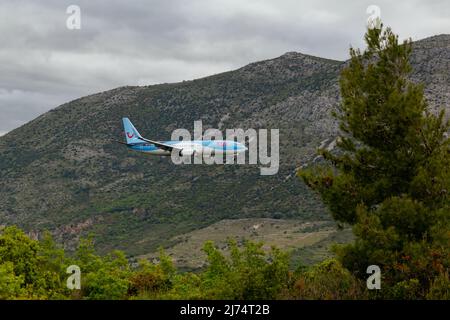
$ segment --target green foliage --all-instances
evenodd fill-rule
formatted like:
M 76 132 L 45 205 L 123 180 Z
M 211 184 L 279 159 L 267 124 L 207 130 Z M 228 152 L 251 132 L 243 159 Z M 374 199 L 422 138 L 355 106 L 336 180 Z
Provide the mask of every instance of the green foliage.
M 427 299 L 434 300 L 439 300 L 437 299 L 446 300 L 450 300 L 450 282 L 448 272 L 446 273 L 442 273 L 437 277 L 434 280 L 426 297 Z
M 204 246 L 207 263 L 206 268 L 196 273 L 187 272 L 183 273 L 177 271 L 170 257 L 161 249 L 158 261 L 152 262 L 140 260 L 137 265 L 132 265 L 121 251 L 116 251 L 104 256 L 96 255 L 92 238 L 82 239 L 74 256 L 67 256 L 63 249 L 59 248 L 47 233 L 40 241 L 32 240 L 16 227 L 7 227 L 0 235 L 0 249 L 2 253 L 0 264 L 0 299 L 90 299 L 94 300 L 113 299 L 356 299 L 379 298 L 366 290 L 365 282 L 356 276 L 338 260 L 330 259 L 310 267 L 300 267 L 293 273 L 289 268 L 290 255 L 275 248 L 268 251 L 263 249 L 262 243 L 246 242 L 239 246 L 235 241 L 230 241 L 226 250 L 219 249 L 211 242 L 206 242 Z M 449 299 L 449 280 L 443 262 L 445 258 L 437 248 L 431 249 L 423 242 L 409 242 L 402 254 L 403 264 L 395 263 L 394 268 L 400 270 L 396 282 L 386 288 L 390 298 L 413 298 L 420 296 L 430 299 Z M 399 259 L 394 253 L 377 249 L 368 253 L 362 250 L 342 248 L 345 263 L 366 261 L 375 256 L 382 257 L 386 266 Z M 66 281 L 69 276 L 66 271 L 68 265 L 78 265 L 81 271 L 81 290 L 70 290 L 66 288 Z M 423 278 L 424 269 L 441 270 L 433 279 Z M 28 253 L 29 260 L 27 264 L 12 253 Z M 423 285 L 424 281 L 432 281 L 429 290 L 425 291 Z M 365 248 L 358 239 L 355 248 Z M 402 241 L 401 237 L 390 236 L 398 241 Z M 390 245 L 397 246 L 396 242 L 386 242 Z M 414 264 L 406 264 L 414 260 Z M 434 257 L 430 260 L 428 254 Z
M 368 29 L 365 38 L 368 47 L 363 53 L 352 48 L 350 64 L 343 71 L 340 80 L 342 103 L 337 115 L 343 135 L 338 142 L 339 152 L 320 151 L 327 161 L 326 165 L 302 171 L 300 175 L 309 186 L 318 191 L 338 222 L 351 224 L 356 238 L 355 243 L 337 248 L 338 256 L 344 267 L 360 278 L 364 278 L 366 268 L 373 263 L 382 267 L 383 289 L 376 297 L 412 299 L 430 297 L 440 290 L 439 281 L 450 265 L 449 259 L 450 181 L 450 141 L 446 135 L 450 127 L 448 122 L 444 122 L 444 112 L 436 116 L 428 112 L 422 85 L 407 80 L 411 69 L 409 58 L 412 48 L 410 40 L 399 45 L 397 36 L 388 28 Z
M 73 298 L 96 299 L 116 299 L 125 298 L 128 290 L 128 277 L 130 273 L 129 263 L 123 252 L 116 251 L 104 257 L 96 256 L 91 239 L 82 239 L 75 257 L 68 257 L 62 248 L 56 245 L 50 235 L 46 233 L 40 241 L 30 239 L 24 232 L 15 226 L 4 228 L 0 235 L 0 297 L 4 299 L 62 299 Z M 66 281 L 69 275 L 66 271 L 68 266 L 73 264 L 79 266 L 82 271 L 82 292 L 73 292 L 66 287 Z
M 0 299 L 5 299 L 18 298 L 25 295 L 26 291 L 24 290 L 23 285 L 24 281 L 23 276 L 16 276 L 14 270 L 14 264 L 11 262 L 5 262 L 0 265 Z
M 23 275 L 25 283 L 28 284 L 32 283 L 38 272 L 37 267 L 38 257 L 37 253 L 38 249 L 38 245 L 36 241 L 31 240 L 23 231 L 15 227 L 8 227 L 10 228 L 5 228 L 0 237 L 0 260 L 2 263 L 10 261 L 14 263 L 14 273 Z
M 138 266 L 132 266 L 120 250 L 101 257 L 95 253 L 92 237 L 81 239 L 75 256 L 67 256 L 65 252 L 55 244 L 48 233 L 39 241 L 31 239 L 16 227 L 6 227 L 0 235 L 0 299 L 92 299 L 96 300 L 109 299 L 270 299 L 276 298 L 289 285 L 289 255 L 275 248 L 267 254 L 262 248 L 262 243 L 246 242 L 241 249 L 236 242 L 229 241 L 229 256 L 224 254 L 209 241 L 204 246 L 208 264 L 205 270 L 197 274 L 191 273 L 178 273 L 170 257 L 161 249 L 158 261 L 154 263 L 144 260 L 139 261 Z M 66 288 L 66 281 L 69 276 L 66 272 L 68 265 L 78 265 L 81 271 L 81 290 L 70 290 Z
M 65 259 L 63 253 L 55 247 L 52 239 L 47 234 L 41 243 L 35 240 L 30 239 L 23 231 L 14 226 L 5 228 L 0 235 L 0 277 L 2 280 L 0 286 L 0 295 L 6 298 L 59 299 L 67 293 L 65 289 L 61 284 L 62 283 L 64 263 Z
M 311 269 L 302 272 L 298 275 L 292 290 L 289 293 L 289 298 L 302 299 L 316 299 L 325 300 L 362 299 L 367 298 L 367 294 L 363 291 L 363 283 L 356 278 L 336 260 L 326 260 L 321 263 L 312 267 Z
M 79 266 L 82 271 L 81 285 L 83 298 L 99 300 L 108 299 L 124 299 L 128 291 L 129 282 L 128 278 L 130 274 L 130 267 L 124 253 L 117 250 L 103 257 L 97 256 L 94 252 L 94 247 L 91 239 L 84 239 L 81 242 L 76 254 L 77 260 L 73 263 Z
M 160 248 L 159 263 L 153 264 L 145 260 L 139 260 L 139 266 L 135 272 L 133 272 L 129 279 L 130 284 L 128 291 L 128 295 L 133 296 L 149 298 L 157 298 L 163 294 L 167 294 L 173 285 L 176 270 L 170 257 L 166 255 L 162 249 Z
M 209 298 L 220 299 L 274 299 L 287 284 L 289 265 L 289 255 L 273 247 L 267 257 L 262 247 L 262 243 L 246 242 L 242 250 L 238 247 L 236 242 L 230 240 L 229 245 L 230 257 L 225 257 L 211 242 L 207 242 L 204 247 L 209 264 L 207 269 L 202 275 L 202 288 L 205 292 L 205 296 Z

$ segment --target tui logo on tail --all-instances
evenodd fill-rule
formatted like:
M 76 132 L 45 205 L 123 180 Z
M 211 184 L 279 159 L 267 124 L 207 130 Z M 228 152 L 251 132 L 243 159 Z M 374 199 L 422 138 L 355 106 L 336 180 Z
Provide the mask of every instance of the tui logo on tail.
M 134 133 L 130 134 L 131 133 L 127 132 L 127 137 L 130 139 L 134 137 Z

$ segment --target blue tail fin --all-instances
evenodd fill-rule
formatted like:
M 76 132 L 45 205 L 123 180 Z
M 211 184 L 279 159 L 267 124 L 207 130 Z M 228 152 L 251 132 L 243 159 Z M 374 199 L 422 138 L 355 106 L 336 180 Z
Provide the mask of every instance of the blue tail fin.
M 142 143 L 143 141 L 137 138 L 141 138 L 141 136 L 137 130 L 128 118 L 123 118 L 122 121 L 123 121 L 124 131 L 127 143 L 128 144 Z

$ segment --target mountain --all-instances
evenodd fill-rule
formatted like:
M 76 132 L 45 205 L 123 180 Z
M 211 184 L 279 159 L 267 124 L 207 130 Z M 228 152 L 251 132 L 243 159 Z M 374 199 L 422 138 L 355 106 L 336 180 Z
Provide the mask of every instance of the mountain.
M 237 70 L 195 80 L 141 87 L 127 86 L 81 98 L 59 106 L 0 138 L 0 224 L 17 224 L 37 236 L 44 230 L 49 230 L 70 249 L 80 236 L 93 232 L 99 250 L 124 249 L 130 256 L 154 251 L 159 245 L 170 246 L 180 241 L 179 235 L 206 227 L 225 219 L 251 218 L 295 219 L 296 223 L 312 221 L 327 221 L 331 220 L 319 198 L 294 176 L 296 168 L 314 160 L 317 146 L 332 146 L 338 130 L 330 112 L 339 104 L 338 76 L 346 62 L 329 60 L 293 52 L 289 52 L 275 59 L 253 63 Z M 223 130 L 227 128 L 280 128 L 280 171 L 274 176 L 260 176 L 258 165 L 173 165 L 170 158 L 152 157 L 129 151 L 112 140 L 123 139 L 121 121 L 122 116 L 128 116 L 145 137 L 162 140 L 168 139 L 175 128 L 185 128 L 192 132 L 194 120 L 202 120 L 204 130 L 211 127 Z M 424 82 L 431 109 L 450 108 L 450 35 L 440 35 L 415 42 L 412 56 L 413 80 Z

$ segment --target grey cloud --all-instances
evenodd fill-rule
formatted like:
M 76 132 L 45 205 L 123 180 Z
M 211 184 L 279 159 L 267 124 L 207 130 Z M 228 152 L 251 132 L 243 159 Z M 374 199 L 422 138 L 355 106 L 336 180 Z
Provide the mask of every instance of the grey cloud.
M 57 106 L 67 99 L 73 99 L 77 97 L 71 96 L 66 93 L 58 94 L 60 93 L 48 93 L 30 92 L 18 90 L 8 90 L 0 89 L 0 108 L 1 112 L 0 123 L 0 135 L 17 127 L 45 112 L 50 108 L 53 108 Z
M 380 6 L 382 19 L 403 37 L 421 38 L 450 31 L 450 2 L 442 0 L 386 1 L 352 1 L 248 0 L 208 0 L 94 1 L 52 0 L 41 2 L 20 0 L 12 2 L 0 2 L 0 123 L 0 132 L 11 130 L 53 107 L 77 97 L 123 85 L 143 85 L 192 79 L 237 68 L 251 62 L 278 56 L 287 51 L 295 51 L 338 60 L 346 60 L 350 44 L 361 48 L 367 18 L 366 9 L 371 3 Z M 75 3 L 81 7 L 82 30 L 68 30 L 65 26 L 67 6 Z

